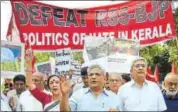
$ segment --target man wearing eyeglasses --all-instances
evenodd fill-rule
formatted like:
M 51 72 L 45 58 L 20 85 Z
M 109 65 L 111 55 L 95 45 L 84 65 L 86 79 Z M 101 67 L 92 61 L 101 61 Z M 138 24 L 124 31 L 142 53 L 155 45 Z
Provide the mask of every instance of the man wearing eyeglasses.
M 118 107 L 120 111 L 162 111 L 166 110 L 166 106 L 160 89 L 158 85 L 157 84 L 150 81 L 146 80 L 146 69 L 147 63 L 145 59 L 140 57 L 141 58 L 137 58 L 133 63 L 130 71 L 132 76 L 132 80 L 129 82 L 123 85 L 119 90 L 118 95 L 119 103 L 119 107 Z
M 122 84 L 122 78 L 120 74 L 116 72 L 112 72 L 114 73 L 109 73 L 109 80 L 108 78 L 109 82 L 109 89 L 116 94 L 118 93 L 118 91 Z
M 20 95 L 20 103 L 22 104 L 23 110 L 24 111 L 43 111 L 43 108 L 41 102 L 40 102 L 33 96 L 29 90 L 27 90 Z M 39 90 L 44 91 L 44 74 L 43 74 L 39 72 L 35 72 L 34 74 L 33 72 L 32 78 L 33 83 L 34 83 Z M 28 72 L 32 72 L 33 71 L 26 71 Z
M 178 111 L 178 74 L 168 73 L 165 78 L 164 81 L 164 86 L 163 95 L 167 106 L 167 110 L 165 111 Z
M 117 101 L 117 95 L 116 95 L 112 92 L 105 89 L 104 90 L 105 78 L 105 74 L 103 69 L 98 65 L 93 65 L 88 68 L 88 83 L 89 87 L 87 88 L 83 88 L 77 91 L 71 96 L 69 100 L 68 101 L 69 94 L 71 87 L 68 83 L 64 78 L 61 78 L 61 81 L 60 86 L 62 95 L 60 105 L 60 111 L 111 111 L 116 110 L 118 104 Z

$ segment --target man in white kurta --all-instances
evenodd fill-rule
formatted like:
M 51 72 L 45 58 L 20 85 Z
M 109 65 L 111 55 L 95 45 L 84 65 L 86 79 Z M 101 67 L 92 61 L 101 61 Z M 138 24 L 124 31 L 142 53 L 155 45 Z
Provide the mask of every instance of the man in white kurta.
M 131 74 L 133 79 L 125 84 L 119 89 L 118 96 L 119 105 L 118 107 L 119 111 L 163 111 L 167 108 L 162 95 L 161 91 L 159 87 L 156 83 L 149 81 L 148 82 L 145 78 L 146 70 L 147 63 L 146 65 L 146 60 L 142 58 L 137 58 L 133 63 L 131 69 Z
M 24 111 L 43 111 L 43 107 L 41 103 L 41 102 L 38 101 L 29 91 L 30 90 L 27 90 L 21 94 L 19 99 L 21 106 L 22 104 L 23 110 Z

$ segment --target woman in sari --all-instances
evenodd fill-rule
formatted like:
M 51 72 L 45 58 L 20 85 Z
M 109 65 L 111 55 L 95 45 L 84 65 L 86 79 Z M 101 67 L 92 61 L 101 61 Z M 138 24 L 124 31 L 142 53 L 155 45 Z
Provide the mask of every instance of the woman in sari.
M 31 49 L 27 49 L 29 50 L 26 50 L 26 58 L 27 68 L 26 73 L 27 85 L 29 89 L 29 90 L 35 98 L 41 102 L 43 106 L 45 112 L 46 111 L 58 111 L 60 110 L 59 105 L 59 104 L 61 97 L 60 85 L 59 83 L 60 81 L 59 76 L 55 75 L 50 75 L 50 76 L 47 81 L 47 85 L 49 88 L 52 94 L 52 95 L 46 93 L 38 89 L 34 83 L 33 84 L 32 75 L 32 65 L 34 57 Z

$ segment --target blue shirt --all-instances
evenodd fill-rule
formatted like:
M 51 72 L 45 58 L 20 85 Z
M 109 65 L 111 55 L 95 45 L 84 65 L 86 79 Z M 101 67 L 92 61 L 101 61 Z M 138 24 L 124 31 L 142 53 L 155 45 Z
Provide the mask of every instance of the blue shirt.
M 178 111 L 178 92 L 175 99 L 171 99 L 167 98 L 166 94 L 164 93 L 163 92 L 164 99 L 167 106 L 167 110 L 165 111 Z
M 112 92 L 105 89 L 103 89 L 103 90 L 97 97 L 93 95 L 92 91 L 88 88 L 84 88 L 80 89 L 73 94 L 69 100 L 69 103 L 71 111 L 107 111 L 112 108 L 113 109 L 117 109 L 117 104 L 118 106 L 117 100 L 118 102 L 117 97 L 117 95 Z

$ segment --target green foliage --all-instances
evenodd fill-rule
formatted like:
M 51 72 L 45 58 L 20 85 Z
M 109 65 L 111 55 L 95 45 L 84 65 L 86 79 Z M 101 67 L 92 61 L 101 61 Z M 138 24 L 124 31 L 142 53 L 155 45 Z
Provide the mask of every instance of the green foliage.
M 55 57 L 55 52 L 35 52 L 34 55 L 36 59 L 36 63 L 40 63 L 44 62 L 49 61 L 50 56 L 51 57 Z
M 154 64 L 154 60 L 153 60 L 155 56 L 158 56 L 164 53 L 168 50 L 168 47 L 165 45 L 161 45 L 155 44 L 157 45 L 154 45 L 142 48 L 140 51 L 140 56 L 141 56 L 147 59 L 149 65 L 153 65 Z
M 177 35 L 178 38 L 178 7 L 175 11 L 174 16 L 175 23 Z
M 178 72 L 178 8 L 177 8 L 174 14 L 175 24 L 176 26 L 177 38 L 166 42 L 163 44 L 157 44 L 155 45 L 142 48 L 141 48 L 140 52 L 140 56 L 141 56 L 147 59 L 148 63 L 148 65 L 151 65 L 152 66 L 152 70 L 153 72 L 155 67 L 158 63 L 159 65 L 159 70 L 161 73 L 161 80 L 163 80 L 164 76 L 169 72 L 171 71 L 171 64 L 174 59 L 176 62 L 176 67 Z
M 73 61 L 74 60 L 76 60 L 79 61 L 82 65 L 83 61 L 83 52 L 72 52 Z

